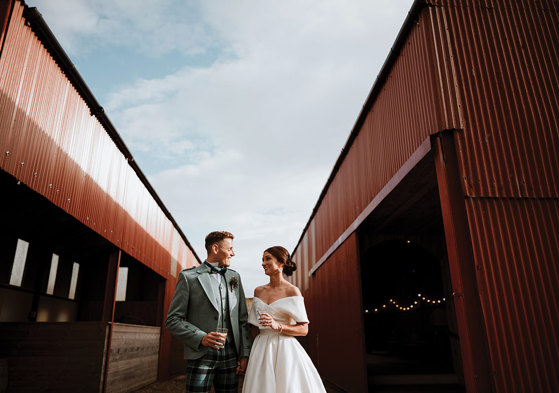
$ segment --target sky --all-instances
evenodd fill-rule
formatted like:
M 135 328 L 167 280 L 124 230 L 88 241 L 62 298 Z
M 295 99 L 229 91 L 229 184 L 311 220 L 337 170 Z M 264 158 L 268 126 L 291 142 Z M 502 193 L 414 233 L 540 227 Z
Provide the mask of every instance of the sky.
M 251 298 L 255 287 L 269 282 L 261 267 L 262 251 L 271 246 L 281 245 L 293 251 L 380 70 L 411 7 L 413 0 L 281 0 L 26 0 L 27 5 L 37 8 L 116 128 L 142 170 L 201 259 L 205 258 L 204 237 L 213 230 L 226 230 L 235 234 L 232 268 L 240 272 L 246 295 Z

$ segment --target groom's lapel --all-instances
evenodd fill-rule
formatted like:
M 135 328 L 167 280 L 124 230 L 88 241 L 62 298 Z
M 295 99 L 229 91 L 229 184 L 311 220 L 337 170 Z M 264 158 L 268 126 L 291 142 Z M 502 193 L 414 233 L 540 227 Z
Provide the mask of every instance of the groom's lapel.
M 237 297 L 235 293 L 235 290 L 232 290 L 231 285 L 231 276 L 232 278 L 235 274 L 234 272 L 233 274 L 229 268 L 225 273 L 226 289 L 228 298 L 229 308 L 230 313 L 237 303 Z M 236 274 L 237 276 L 237 280 L 238 278 L 238 274 Z
M 218 312 L 220 311 L 219 306 L 217 302 L 216 294 L 214 293 L 213 286 L 211 280 L 213 279 L 209 273 L 207 268 L 204 264 L 200 264 L 196 269 L 198 275 L 198 279 L 202 287 L 205 292 L 207 297 Z

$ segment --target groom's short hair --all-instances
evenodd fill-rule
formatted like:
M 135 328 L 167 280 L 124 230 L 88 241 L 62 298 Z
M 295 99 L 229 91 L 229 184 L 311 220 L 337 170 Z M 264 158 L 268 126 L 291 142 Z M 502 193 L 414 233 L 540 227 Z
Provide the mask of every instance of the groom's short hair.
M 227 238 L 234 239 L 234 235 L 232 233 L 225 231 L 215 231 L 208 234 L 205 239 L 205 247 L 208 253 L 211 251 L 211 245 L 219 243 L 223 240 Z

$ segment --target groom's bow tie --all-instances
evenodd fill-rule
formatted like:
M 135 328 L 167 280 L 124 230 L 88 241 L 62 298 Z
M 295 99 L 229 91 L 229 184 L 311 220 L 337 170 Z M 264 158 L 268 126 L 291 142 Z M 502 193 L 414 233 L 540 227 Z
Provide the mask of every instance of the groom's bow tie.
M 210 269 L 210 274 L 220 274 L 224 275 L 227 270 L 227 267 L 216 267 L 206 262 L 205 263 Z

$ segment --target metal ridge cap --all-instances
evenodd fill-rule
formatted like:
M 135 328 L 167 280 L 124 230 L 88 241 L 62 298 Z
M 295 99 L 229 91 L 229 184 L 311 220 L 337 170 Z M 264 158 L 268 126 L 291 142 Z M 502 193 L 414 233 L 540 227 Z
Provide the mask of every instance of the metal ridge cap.
M 404 44 L 406 38 L 413 25 L 413 21 L 424 7 L 431 5 L 430 0 L 415 0 L 395 40 L 389 53 L 378 74 L 366 99 L 349 136 L 337 159 L 324 187 L 321 192 L 313 210 L 292 253 L 294 255 L 329 188 L 343 161 L 358 134 L 363 123 L 369 111 L 377 97 L 386 80 L 391 68 Z

